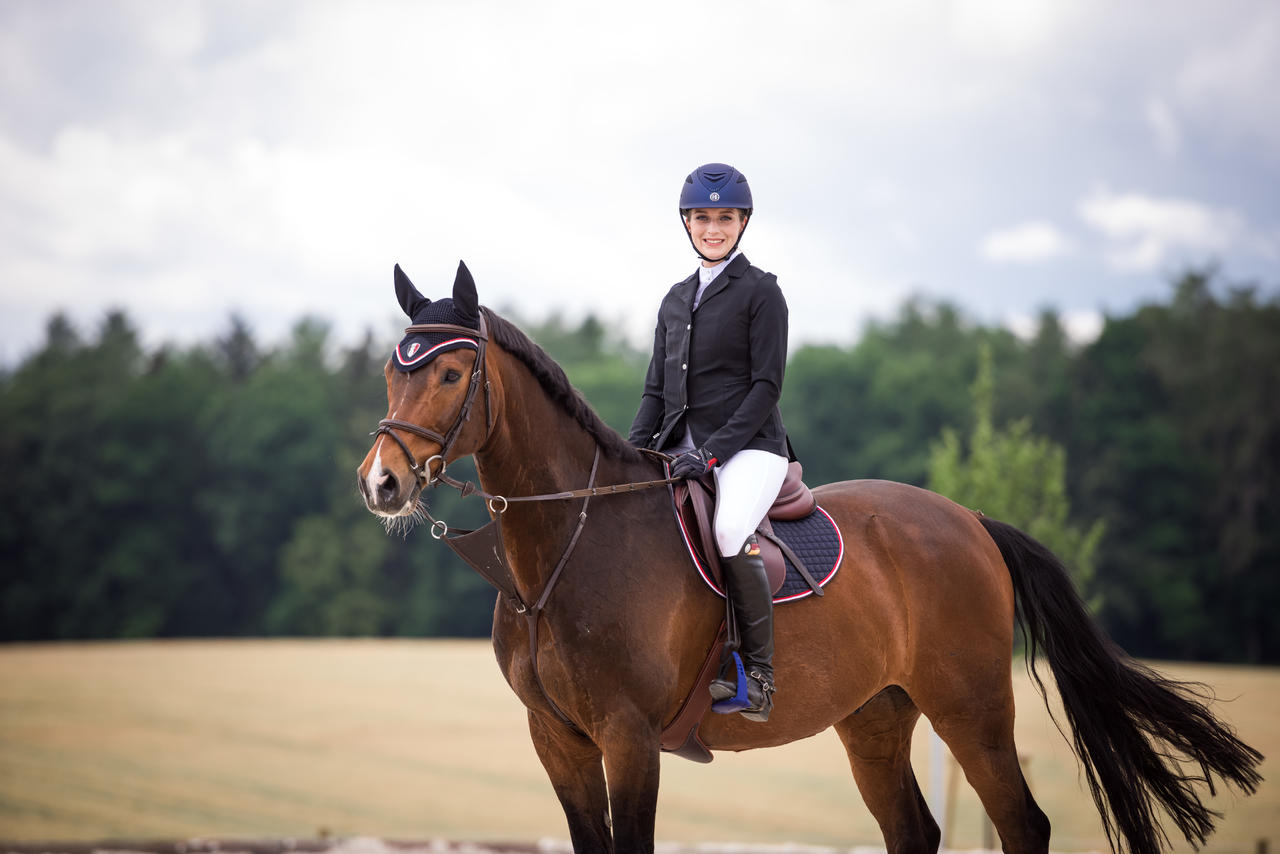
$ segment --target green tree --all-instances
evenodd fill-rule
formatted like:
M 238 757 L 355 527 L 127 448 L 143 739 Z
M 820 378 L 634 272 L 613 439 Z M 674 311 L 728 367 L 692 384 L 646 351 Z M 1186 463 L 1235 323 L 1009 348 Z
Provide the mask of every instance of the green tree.
M 812 485 L 875 475 L 866 465 L 866 451 L 874 442 L 874 433 L 866 413 L 867 390 L 870 384 L 870 374 L 848 349 L 834 346 L 807 346 L 799 349 L 788 362 L 782 400 L 780 404 L 789 437 L 804 468 L 806 481 Z
M 1151 333 L 1145 311 L 1128 318 L 1108 318 L 1099 338 L 1082 352 L 1072 368 L 1074 423 L 1069 450 L 1077 464 L 1072 473 L 1072 498 L 1107 520 L 1109 533 L 1098 553 L 1097 588 L 1103 598 L 1102 619 L 1112 637 L 1134 655 L 1184 657 L 1192 653 L 1187 639 L 1211 635 L 1211 621 L 1203 605 L 1202 591 L 1212 571 L 1207 527 L 1197 521 L 1197 508 L 1211 475 L 1169 417 L 1169 393 L 1144 359 Z
M 294 526 L 294 535 L 281 551 L 280 562 L 281 586 L 266 616 L 266 628 L 273 634 L 308 635 L 376 635 L 390 633 L 393 598 L 386 596 L 379 581 L 388 543 L 385 533 L 365 518 L 349 518 L 356 514 L 369 515 L 351 502 L 345 502 L 352 509 L 341 519 L 335 519 L 333 513 L 315 514 L 302 519 Z
M 0 597 L 0 637 L 19 639 L 158 635 L 172 631 L 175 610 L 199 572 L 208 541 L 190 505 L 205 472 L 201 436 L 193 425 L 200 398 L 212 386 L 202 361 L 161 351 L 147 359 L 122 312 L 107 315 L 95 341 L 83 344 L 63 318 L 50 323 L 47 345 L 8 379 L 0 400 L 0 459 L 7 474 L 1 483 L 0 548 L 6 573 Z
M 1256 287 L 1235 287 L 1222 299 L 1213 296 L 1216 270 L 1190 270 L 1175 283 L 1175 295 L 1164 316 L 1164 333 L 1153 339 L 1147 351 L 1150 364 L 1171 395 L 1171 414 L 1182 435 L 1212 473 L 1210 490 L 1200 497 L 1199 510 L 1207 516 L 1215 533 L 1212 553 L 1216 569 L 1209 607 L 1216 611 L 1221 626 L 1231 626 L 1246 660 L 1259 661 L 1267 654 L 1280 654 L 1280 635 L 1275 628 L 1274 604 L 1280 600 L 1280 583 L 1276 571 L 1280 552 L 1280 298 L 1260 303 Z
M 953 305 L 914 299 L 907 301 L 893 321 L 870 323 L 855 347 L 801 347 L 790 360 L 781 405 L 787 427 L 810 482 L 819 483 L 858 478 L 882 478 L 923 485 L 927 479 L 929 444 L 944 427 L 967 423 L 970 413 L 966 387 L 976 369 L 979 345 L 986 341 L 1000 370 L 1002 393 L 997 396 L 998 416 L 1025 415 L 1024 398 L 1014 386 L 1031 384 L 1021 379 L 1022 347 L 1009 331 L 984 329 L 970 321 Z M 1005 400 L 1014 412 L 1004 412 Z
M 966 446 L 953 428 L 946 428 L 930 449 L 929 488 L 969 507 L 1016 526 L 1045 544 L 1071 568 L 1078 590 L 1089 591 L 1093 586 L 1095 554 L 1105 526 L 1100 520 L 1083 529 L 1070 523 L 1065 484 L 1066 456 L 1063 448 L 1050 440 L 1032 434 L 1029 418 L 1022 418 L 999 430 L 993 425 L 994 383 L 990 347 L 980 347 L 977 378 L 972 386 L 974 427 Z
M 289 344 L 266 359 L 242 382 L 230 384 L 202 410 L 201 430 L 206 437 L 207 479 L 195 502 L 210 529 L 214 566 L 236 610 L 224 616 L 229 634 L 261 633 L 265 614 L 278 590 L 280 557 L 297 520 L 325 509 L 331 484 L 338 475 L 334 463 L 340 446 L 341 406 L 326 360 L 327 328 L 319 321 L 305 320 L 296 325 Z
M 321 322 L 303 322 L 284 345 L 264 347 L 243 320 L 232 317 L 225 333 L 198 347 L 144 349 L 125 314 L 113 311 L 87 336 L 60 315 L 50 318 L 42 347 L 0 377 L 0 640 L 133 636 L 348 633 L 477 636 L 488 633 L 495 593 L 422 527 L 390 537 L 361 504 L 351 478 L 386 407 L 382 371 L 398 330 L 335 353 Z M 1071 556 L 1096 544 L 1096 571 L 1088 588 L 1111 635 L 1136 655 L 1278 662 L 1280 639 L 1271 612 L 1280 590 L 1280 381 L 1280 299 L 1257 286 L 1233 287 L 1208 268 L 1180 275 L 1169 298 L 1106 320 L 1099 339 L 1079 350 L 1070 345 L 1054 312 L 1046 311 L 1030 341 L 975 323 L 952 306 L 911 299 L 890 321 L 872 323 L 852 347 L 800 347 L 789 361 L 782 412 L 811 483 L 875 476 L 925 484 L 1028 529 L 1078 568 L 1089 564 Z M 649 354 L 629 346 L 619 331 L 590 316 L 576 325 L 556 318 L 526 326 L 609 423 L 625 432 L 635 411 Z M 482 503 L 438 489 L 427 494 L 432 513 L 456 528 L 473 527 L 485 519 Z M 1069 503 L 1107 521 L 1106 539 L 1055 540 L 1067 523 Z M 986 349 L 989 372 L 975 401 L 967 391 Z
M 1280 299 L 1259 300 L 1256 288 L 1226 287 L 1214 269 L 1188 271 L 1174 281 L 1171 301 L 1143 306 L 1130 316 L 1108 318 L 1099 339 L 1082 352 L 1071 369 L 1075 424 L 1070 441 L 1072 459 L 1082 461 L 1071 494 L 1109 520 L 1109 535 L 1099 555 L 1099 584 L 1105 595 L 1103 617 L 1113 637 L 1135 654 L 1198 659 L 1273 661 L 1280 657 L 1280 637 L 1271 611 L 1280 594 L 1280 577 L 1273 571 L 1280 560 L 1280 404 L 1274 390 L 1280 386 Z

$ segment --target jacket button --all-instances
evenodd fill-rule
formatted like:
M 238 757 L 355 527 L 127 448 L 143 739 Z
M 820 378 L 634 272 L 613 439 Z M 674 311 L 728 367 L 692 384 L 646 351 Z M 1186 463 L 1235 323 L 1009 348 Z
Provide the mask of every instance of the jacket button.
M 687 324 L 686 329 L 687 330 L 691 330 L 691 324 Z
M 682 364 L 682 370 L 687 370 L 687 363 L 683 363 L 685 364 Z

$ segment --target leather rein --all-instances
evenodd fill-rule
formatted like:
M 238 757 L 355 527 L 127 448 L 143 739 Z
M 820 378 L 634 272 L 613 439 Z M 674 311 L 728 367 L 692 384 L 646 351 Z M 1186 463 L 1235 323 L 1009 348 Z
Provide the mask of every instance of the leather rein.
M 476 362 L 464 400 L 450 428 L 444 434 L 401 419 L 383 418 L 371 435 L 387 435 L 401 448 L 421 489 L 441 483 L 458 490 L 462 498 L 473 494 L 486 499 L 492 520 L 478 529 L 452 531 L 444 521 L 435 519 L 423 505 L 418 505 L 431 524 L 431 536 L 447 545 L 505 597 L 511 607 L 527 620 L 533 678 L 545 700 L 561 721 L 581 735 L 583 731 L 551 699 L 540 678 L 538 666 L 538 621 L 550 596 L 574 550 L 587 521 L 587 509 L 593 496 L 622 494 L 675 484 L 679 477 L 601 486 L 595 485 L 601 449 L 597 443 L 586 488 L 527 496 L 505 496 L 489 493 L 470 481 L 462 482 L 446 475 L 446 458 L 465 423 L 469 422 L 481 385 L 485 390 L 486 438 L 493 430 L 490 382 L 486 374 L 486 352 L 489 336 L 485 310 L 480 310 L 478 329 L 449 324 L 417 324 L 406 327 L 406 334 L 444 332 L 476 339 Z M 562 500 L 583 499 L 574 531 L 540 594 L 531 603 L 521 595 L 507 558 L 502 533 L 502 516 L 512 503 Z M 407 432 L 440 444 L 440 451 L 420 463 L 396 430 Z M 663 461 L 670 459 L 663 453 L 644 451 Z M 439 469 L 433 476 L 430 471 L 432 463 L 439 461 Z

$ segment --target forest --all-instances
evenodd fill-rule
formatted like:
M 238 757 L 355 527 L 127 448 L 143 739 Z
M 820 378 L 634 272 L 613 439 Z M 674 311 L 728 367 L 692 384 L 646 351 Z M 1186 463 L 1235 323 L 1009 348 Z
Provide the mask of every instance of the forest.
M 0 641 L 200 636 L 487 636 L 496 595 L 422 527 L 390 536 L 357 497 L 354 472 L 386 407 L 383 368 L 399 330 L 371 331 L 357 347 L 336 346 L 322 318 L 300 318 L 286 342 L 266 348 L 243 319 L 232 315 L 217 338 L 193 346 L 144 348 L 127 314 L 113 311 L 89 333 L 53 315 L 40 348 L 0 377 Z M 913 298 L 847 346 L 798 346 L 790 356 L 781 410 L 810 485 L 853 478 L 887 478 L 929 487 L 1032 531 L 1066 558 L 1078 558 L 1077 583 L 1108 632 L 1129 653 L 1154 659 L 1280 663 L 1280 488 L 1280 302 L 1273 288 L 1227 283 L 1214 268 L 1186 270 L 1172 279 L 1166 297 L 1106 319 L 1096 340 L 1073 345 L 1054 311 L 1045 310 L 1029 338 L 973 321 L 960 306 Z M 605 420 L 625 435 L 635 411 L 648 356 L 595 316 L 574 324 L 554 316 L 534 324 L 511 317 L 555 358 Z M 433 513 L 465 525 L 475 512 L 441 490 L 430 497 Z

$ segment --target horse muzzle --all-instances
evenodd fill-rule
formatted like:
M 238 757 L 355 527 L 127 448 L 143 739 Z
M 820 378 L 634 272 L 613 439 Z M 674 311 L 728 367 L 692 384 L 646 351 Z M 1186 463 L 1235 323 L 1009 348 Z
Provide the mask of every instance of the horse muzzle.
M 366 476 L 357 471 L 357 486 L 368 510 L 376 515 L 392 517 L 411 515 L 416 507 L 419 490 L 417 480 L 411 476 L 399 477 L 393 472 L 376 464 Z

